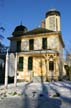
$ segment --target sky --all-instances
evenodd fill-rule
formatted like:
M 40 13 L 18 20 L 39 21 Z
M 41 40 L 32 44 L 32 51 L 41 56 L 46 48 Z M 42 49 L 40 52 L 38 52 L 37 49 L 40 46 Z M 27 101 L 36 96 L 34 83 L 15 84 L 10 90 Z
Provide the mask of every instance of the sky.
M 22 21 L 22 24 L 28 28 L 28 30 L 31 30 L 40 26 L 41 26 L 41 23 L 44 18 L 45 20 L 45 16 L 46 12 L 47 12 L 51 9 L 58 9 L 56 10 L 60 11 L 61 15 L 61 25 L 62 37 L 63 37 L 66 48 L 68 48 L 71 42 L 71 0 L 0 0 L 0 28 L 2 25 L 5 29 L 5 31 L 4 32 L 0 31 L 0 35 L 1 34 L 4 36 L 3 43 L 4 44 L 7 46 L 11 45 L 10 44 L 10 42 L 7 38 L 7 37 L 11 37 L 12 35 L 13 30 L 14 32 L 15 27 L 21 24 Z

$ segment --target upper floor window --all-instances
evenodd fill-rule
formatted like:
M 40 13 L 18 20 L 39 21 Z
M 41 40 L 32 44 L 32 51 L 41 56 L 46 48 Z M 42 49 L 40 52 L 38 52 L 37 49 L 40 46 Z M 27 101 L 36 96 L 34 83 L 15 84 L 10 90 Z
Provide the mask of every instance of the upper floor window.
M 20 52 L 21 50 L 21 41 L 17 41 L 17 52 Z
M 28 59 L 28 70 L 32 70 L 33 66 L 33 59 L 34 58 L 30 57 Z
M 23 57 L 19 57 L 18 69 L 21 71 L 23 71 L 23 67 L 24 59 Z
M 29 50 L 33 50 L 34 48 L 34 39 L 30 39 L 29 42 Z
M 42 38 L 42 47 L 43 49 L 47 49 L 47 38 Z

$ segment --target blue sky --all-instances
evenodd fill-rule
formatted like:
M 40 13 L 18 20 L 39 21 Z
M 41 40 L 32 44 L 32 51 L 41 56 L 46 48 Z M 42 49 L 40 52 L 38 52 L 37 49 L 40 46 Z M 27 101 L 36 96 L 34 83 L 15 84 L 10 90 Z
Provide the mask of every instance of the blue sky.
M 71 0 L 0 0 L 0 26 L 4 26 L 5 30 L 3 34 L 0 30 L 0 33 L 4 35 L 5 38 L 4 38 L 3 42 L 6 46 L 9 45 L 9 40 L 6 40 L 8 39 L 6 38 L 11 36 L 14 29 L 18 24 L 19 26 L 21 22 L 21 20 L 23 25 L 24 25 L 30 30 L 38 27 L 41 26 L 41 22 L 45 17 L 45 13 L 51 9 L 53 8 L 59 10 L 61 13 L 61 21 L 62 33 L 63 37 L 66 47 L 68 47 L 71 39 Z

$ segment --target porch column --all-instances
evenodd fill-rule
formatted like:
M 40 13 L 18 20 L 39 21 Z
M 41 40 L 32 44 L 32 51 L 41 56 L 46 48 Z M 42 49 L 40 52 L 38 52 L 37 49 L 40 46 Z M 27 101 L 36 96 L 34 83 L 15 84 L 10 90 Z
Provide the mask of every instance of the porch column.
M 6 57 L 5 70 L 5 86 L 7 89 L 8 83 L 8 49 L 7 52 Z
M 47 58 L 46 57 L 45 62 L 46 74 L 46 82 L 48 79 L 48 65 Z
M 14 85 L 17 86 L 17 52 L 15 55 L 15 73 L 14 76 L 15 74 L 14 79 Z
M 55 80 L 58 80 L 59 75 L 58 64 L 58 60 L 56 60 L 55 63 L 55 73 L 54 77 L 55 75 Z

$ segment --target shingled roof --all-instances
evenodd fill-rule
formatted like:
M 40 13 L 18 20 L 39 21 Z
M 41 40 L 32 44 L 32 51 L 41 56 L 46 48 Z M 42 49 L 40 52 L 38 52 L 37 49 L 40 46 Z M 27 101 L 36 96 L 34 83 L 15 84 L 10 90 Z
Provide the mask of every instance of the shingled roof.
M 32 35 L 37 34 L 46 33 L 53 32 L 53 31 L 43 28 L 38 28 L 28 31 L 24 32 L 24 30 L 17 30 L 16 32 L 16 30 L 12 33 L 13 37 L 17 37 L 27 35 L 25 36 L 29 35 Z
M 24 35 L 32 35 L 37 34 L 46 33 L 53 32 L 53 31 L 43 28 L 38 28 L 34 29 L 25 33 Z

